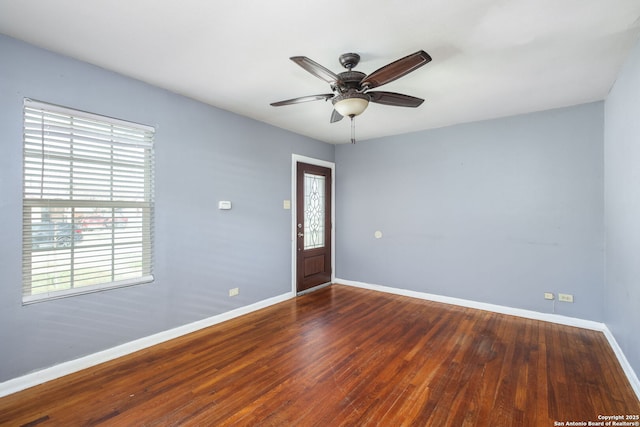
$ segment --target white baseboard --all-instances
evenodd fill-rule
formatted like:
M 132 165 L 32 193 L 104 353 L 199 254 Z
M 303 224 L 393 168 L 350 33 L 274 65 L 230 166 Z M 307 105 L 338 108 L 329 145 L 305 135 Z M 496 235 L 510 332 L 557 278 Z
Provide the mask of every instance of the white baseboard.
M 554 314 L 548 313 L 544 313 L 498 305 L 451 297 L 384 286 L 340 279 L 336 279 L 335 283 L 384 292 L 432 301 L 488 311 L 515 316 L 537 320 L 541 320 L 569 326 L 574 326 L 592 330 L 603 331 L 605 326 L 603 323 Z
M 0 397 L 8 395 L 46 382 L 132 353 L 181 336 L 252 312 L 278 303 L 294 297 L 295 293 L 291 292 L 282 295 L 266 299 L 250 305 L 242 307 L 208 318 L 145 337 L 99 352 L 66 362 L 13 379 L 0 383 Z
M 640 380 L 636 374 L 634 370 L 629 363 L 621 348 L 609 328 L 605 326 L 604 333 L 612 349 L 616 355 L 620 364 L 626 375 L 639 400 L 640 400 Z
M 603 323 L 549 313 L 543 313 L 530 310 L 521 309 L 445 296 L 390 287 L 336 278 L 334 283 L 405 296 L 488 311 L 531 319 L 538 320 L 603 332 L 616 356 L 639 400 L 640 398 L 640 381 L 608 327 Z

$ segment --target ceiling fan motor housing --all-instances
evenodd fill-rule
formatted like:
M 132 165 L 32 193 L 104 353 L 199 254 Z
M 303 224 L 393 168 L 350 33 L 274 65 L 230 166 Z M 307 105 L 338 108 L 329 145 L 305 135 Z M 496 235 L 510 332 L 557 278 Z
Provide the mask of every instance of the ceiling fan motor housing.
M 360 83 L 366 76 L 364 73 L 356 71 L 346 71 L 338 74 L 338 80 L 336 84 L 338 91 L 342 93 L 346 92 L 352 89 L 355 90 L 360 90 Z

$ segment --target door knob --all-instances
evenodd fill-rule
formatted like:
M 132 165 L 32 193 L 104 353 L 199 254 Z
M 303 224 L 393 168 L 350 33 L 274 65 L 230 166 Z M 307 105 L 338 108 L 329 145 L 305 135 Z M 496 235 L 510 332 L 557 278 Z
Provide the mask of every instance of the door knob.
M 297 235 L 299 237 L 303 237 L 304 235 L 304 233 L 300 232 L 298 232 Z

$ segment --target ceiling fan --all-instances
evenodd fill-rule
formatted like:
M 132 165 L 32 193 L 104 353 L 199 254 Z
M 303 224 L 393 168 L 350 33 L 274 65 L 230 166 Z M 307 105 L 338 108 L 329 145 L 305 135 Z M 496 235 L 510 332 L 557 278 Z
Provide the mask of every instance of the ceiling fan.
M 332 93 L 328 93 L 294 98 L 269 104 L 275 107 L 319 100 L 331 100 L 334 108 L 331 115 L 330 124 L 339 121 L 346 116 L 352 120 L 366 109 L 370 102 L 393 106 L 412 107 L 418 107 L 423 103 L 424 99 L 398 93 L 383 91 L 369 91 L 406 75 L 429 62 L 433 59 L 425 51 L 421 50 L 384 66 L 368 75 L 352 69 L 360 62 L 360 56 L 355 53 L 347 53 L 340 55 L 339 61 L 347 71 L 336 74 L 312 60 L 304 56 L 296 56 L 289 58 L 294 62 L 313 75 L 329 83 Z

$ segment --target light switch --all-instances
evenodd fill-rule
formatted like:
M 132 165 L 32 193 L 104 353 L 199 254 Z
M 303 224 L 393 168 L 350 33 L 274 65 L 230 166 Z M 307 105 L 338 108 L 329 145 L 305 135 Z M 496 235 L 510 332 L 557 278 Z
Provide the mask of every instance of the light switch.
M 289 200 L 284 200 L 283 203 L 283 209 L 287 210 L 290 209 L 291 209 L 291 201 Z
M 218 206 L 219 209 L 222 210 L 230 210 L 231 208 L 231 202 L 229 201 L 219 201 Z

